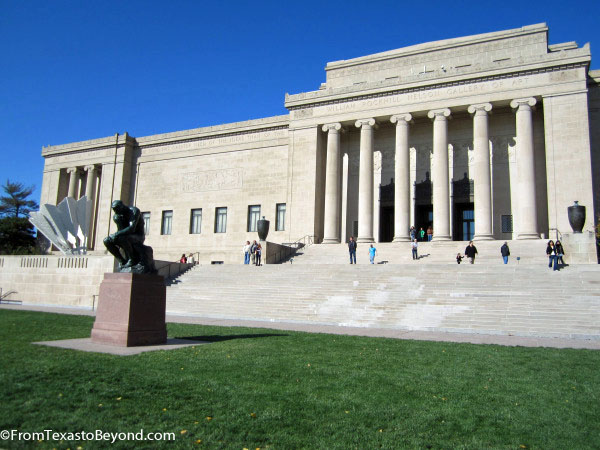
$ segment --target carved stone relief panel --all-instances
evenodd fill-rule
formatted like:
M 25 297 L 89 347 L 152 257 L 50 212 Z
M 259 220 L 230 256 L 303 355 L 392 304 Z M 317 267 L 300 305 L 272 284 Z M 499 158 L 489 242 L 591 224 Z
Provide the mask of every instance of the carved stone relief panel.
M 190 172 L 183 174 L 181 182 L 181 190 L 186 193 L 232 189 L 237 189 L 243 186 L 242 168 L 232 168 L 226 169 L 197 172 Z

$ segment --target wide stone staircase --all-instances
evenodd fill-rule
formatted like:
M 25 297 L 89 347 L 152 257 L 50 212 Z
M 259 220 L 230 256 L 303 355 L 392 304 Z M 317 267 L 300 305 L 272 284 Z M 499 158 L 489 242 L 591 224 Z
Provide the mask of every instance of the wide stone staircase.
M 462 241 L 443 241 L 439 242 L 418 242 L 418 248 L 419 262 L 413 262 L 410 242 L 390 243 L 377 243 L 373 244 L 377 251 L 375 263 L 399 264 L 456 264 L 456 257 L 459 252 L 463 255 L 468 242 Z M 293 260 L 293 264 L 349 264 L 349 256 L 347 244 L 323 244 L 313 245 L 299 250 L 297 255 Z M 549 260 L 545 253 L 547 244 L 545 240 L 515 240 L 507 241 L 511 255 L 509 259 L 509 264 L 531 264 L 542 265 Z M 477 249 L 476 264 L 492 264 L 496 266 L 502 262 L 500 248 L 503 242 L 495 241 L 479 241 L 474 243 Z M 368 250 L 371 244 L 359 243 L 357 250 L 357 264 L 369 264 Z M 569 254 L 564 257 L 567 264 Z M 467 259 L 463 259 L 463 264 L 467 263 Z
M 336 325 L 343 326 L 533 336 L 600 339 L 600 265 L 569 265 L 556 272 L 548 269 L 544 243 L 541 247 L 542 256 L 525 257 L 526 243 L 521 261 L 517 264 L 515 250 L 511 247 L 511 265 L 502 264 L 498 242 L 494 242 L 487 255 L 486 245 L 477 244 L 479 256 L 474 265 L 455 263 L 456 246 L 430 244 L 429 256 L 413 263 L 408 245 L 400 244 L 377 245 L 381 260 L 389 260 L 388 264 L 348 265 L 346 248 L 342 245 L 316 245 L 307 249 L 290 264 L 256 266 L 232 265 L 197 266 L 174 282 L 167 290 L 167 313 L 192 315 L 209 318 Z M 365 245 L 359 245 L 359 262 L 368 263 Z

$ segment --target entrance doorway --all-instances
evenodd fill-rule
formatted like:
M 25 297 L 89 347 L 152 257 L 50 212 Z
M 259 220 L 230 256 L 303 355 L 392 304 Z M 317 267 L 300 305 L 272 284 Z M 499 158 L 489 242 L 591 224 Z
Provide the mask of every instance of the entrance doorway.
M 382 206 L 380 209 L 380 231 L 379 238 L 380 242 L 392 242 L 394 235 L 394 206 Z
M 458 203 L 454 205 L 454 240 L 459 241 L 472 241 L 475 232 L 474 215 L 474 203 Z
M 420 237 L 419 233 L 422 228 L 426 232 L 428 227 L 433 225 L 433 205 L 429 204 L 424 205 L 415 205 L 415 225 L 417 236 L 420 241 Z M 424 240 L 427 240 L 427 236 L 425 233 Z
M 392 177 L 389 184 L 385 185 L 380 184 L 379 191 L 380 210 L 379 211 L 379 242 L 392 242 L 394 235 L 394 199 L 395 193 L 394 180 Z

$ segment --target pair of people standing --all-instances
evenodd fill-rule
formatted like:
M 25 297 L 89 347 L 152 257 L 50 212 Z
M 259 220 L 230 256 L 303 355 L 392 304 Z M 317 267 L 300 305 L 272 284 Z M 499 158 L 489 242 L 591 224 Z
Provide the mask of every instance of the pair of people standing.
M 355 241 L 353 236 L 351 236 L 348 242 L 348 247 L 350 260 L 350 264 L 356 264 L 356 256 L 357 242 Z M 376 248 L 371 244 L 369 248 L 369 253 L 370 263 L 374 265 L 374 259 L 376 255 Z
M 561 265 L 564 265 L 563 257 L 564 255 L 564 250 L 559 240 L 557 240 L 555 244 L 551 239 L 547 245 L 546 253 L 549 258 L 549 263 L 548 267 L 553 269 L 554 271 L 558 270 L 559 259 Z

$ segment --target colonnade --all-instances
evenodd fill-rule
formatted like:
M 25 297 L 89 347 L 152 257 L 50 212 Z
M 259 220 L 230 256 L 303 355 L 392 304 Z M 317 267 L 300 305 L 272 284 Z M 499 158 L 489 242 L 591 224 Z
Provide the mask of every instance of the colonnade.
M 66 169 L 66 172 L 69 176 L 68 192 L 67 196 L 75 199 L 79 199 L 79 194 L 81 190 L 80 185 L 82 178 L 83 172 L 87 173 L 84 195 L 86 196 L 90 210 L 90 222 L 88 225 L 88 248 L 91 248 L 93 244 L 93 239 L 90 238 L 94 235 L 94 227 L 96 188 L 100 173 L 95 165 L 87 165 L 83 167 L 83 171 L 78 167 L 71 167 Z
M 519 195 L 517 208 L 513 210 L 518 226 L 518 239 L 531 239 L 540 238 L 537 229 L 537 216 L 532 108 L 536 103 L 535 98 L 514 99 L 510 104 L 516 111 L 516 145 L 517 183 Z M 488 115 L 492 109 L 492 103 L 481 103 L 468 106 L 468 111 L 473 117 L 473 134 L 474 160 L 472 164 L 472 174 L 474 189 L 475 240 L 493 240 L 492 217 L 492 204 Z M 433 189 L 433 228 L 435 241 L 451 241 L 448 151 L 448 119 L 452 116 L 449 108 L 430 110 L 427 115 L 433 122 L 433 159 L 431 168 Z M 410 171 L 409 138 L 412 116 L 409 112 L 391 116 L 390 121 L 396 125 L 395 154 L 395 172 L 394 242 L 409 241 L 410 213 Z M 343 130 L 341 123 L 331 123 L 323 126 L 322 130 L 327 133 L 327 150 L 325 191 L 324 236 L 323 243 L 339 243 L 341 239 L 342 170 L 341 137 Z M 374 220 L 373 150 L 374 134 L 377 124 L 375 117 L 355 120 L 355 126 L 360 129 L 360 145 L 357 242 L 374 242 L 373 224 Z

